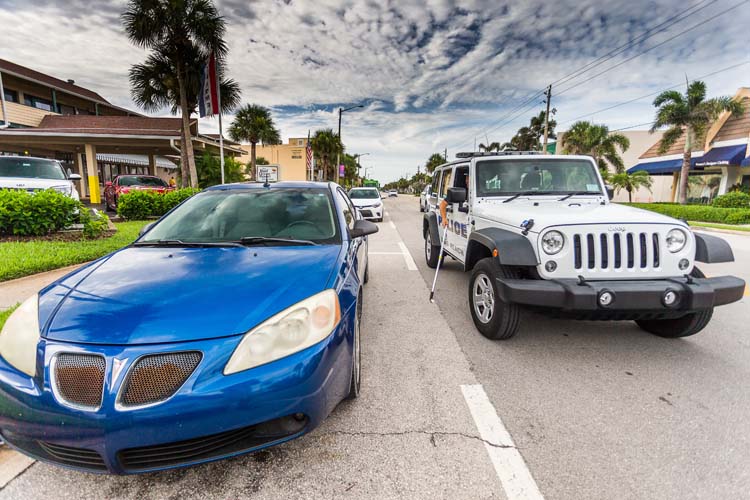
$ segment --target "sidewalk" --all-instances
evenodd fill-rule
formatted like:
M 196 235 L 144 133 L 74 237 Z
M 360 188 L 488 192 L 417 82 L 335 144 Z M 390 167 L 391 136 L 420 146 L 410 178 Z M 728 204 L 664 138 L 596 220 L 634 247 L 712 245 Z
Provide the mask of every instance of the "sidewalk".
M 79 267 L 85 264 L 79 264 L 54 270 L 0 283 L 0 311 L 7 309 L 18 303 L 23 301 L 49 284 Z

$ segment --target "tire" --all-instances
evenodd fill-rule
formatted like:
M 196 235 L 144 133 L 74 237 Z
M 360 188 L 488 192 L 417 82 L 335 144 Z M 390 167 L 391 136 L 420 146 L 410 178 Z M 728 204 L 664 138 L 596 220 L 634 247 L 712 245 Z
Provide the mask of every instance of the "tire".
M 354 341 L 352 360 L 352 369 L 351 373 L 349 391 L 345 399 L 352 400 L 359 397 L 361 385 L 361 356 L 360 333 L 360 328 L 362 312 L 362 295 L 361 292 L 357 299 L 355 324 Z
M 438 263 L 439 256 L 441 248 L 438 241 L 438 245 L 434 245 L 432 241 L 431 233 L 428 227 L 425 237 L 425 256 L 426 262 L 428 267 L 432 268 L 436 268 Z
M 369 257 L 365 268 L 363 279 L 363 283 L 366 284 L 369 282 Z
M 496 278 L 517 278 L 518 274 L 514 271 L 499 264 L 496 258 L 484 258 L 478 262 L 474 268 L 471 276 L 468 290 L 471 315 L 477 329 L 485 337 L 492 340 L 503 340 L 508 339 L 515 335 L 518 330 L 520 322 L 520 306 L 502 301 L 498 294 Z
M 713 308 L 710 308 L 690 313 L 682 317 L 674 319 L 640 320 L 635 321 L 638 326 L 645 331 L 664 338 L 681 338 L 697 334 L 707 326 L 711 319 L 713 314 Z M 704 278 L 705 276 L 696 266 L 691 273 L 691 276 L 697 278 Z
M 420 200 L 420 212 L 425 212 L 425 208 L 424 206 L 421 202 Z

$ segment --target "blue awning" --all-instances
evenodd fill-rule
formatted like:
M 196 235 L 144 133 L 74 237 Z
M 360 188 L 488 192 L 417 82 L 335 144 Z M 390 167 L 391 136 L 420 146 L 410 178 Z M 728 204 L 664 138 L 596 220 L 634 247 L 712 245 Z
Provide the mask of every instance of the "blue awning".
M 740 165 L 743 167 L 746 167 L 750 166 L 750 157 L 748 157 L 743 160 Z
M 747 144 L 739 144 L 741 145 L 736 145 L 717 147 L 713 148 L 707 153 L 697 160 L 696 165 L 700 167 L 713 166 L 740 165 L 745 155 Z
M 680 170 L 682 166 L 682 159 L 673 159 L 669 160 L 657 161 L 640 163 L 627 170 L 627 173 L 633 173 L 639 171 L 645 171 L 651 175 L 664 175 L 671 174 Z

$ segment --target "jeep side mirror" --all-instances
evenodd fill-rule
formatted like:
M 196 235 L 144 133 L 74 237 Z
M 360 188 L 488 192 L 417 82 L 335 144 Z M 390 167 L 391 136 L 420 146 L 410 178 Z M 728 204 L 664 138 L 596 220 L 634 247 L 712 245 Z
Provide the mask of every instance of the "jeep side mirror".
M 467 192 L 466 188 L 457 187 L 453 187 L 448 189 L 447 197 L 447 201 L 449 204 L 458 203 L 462 203 L 466 201 L 467 197 Z
M 349 232 L 351 239 L 356 238 L 376 233 L 379 229 L 377 225 L 369 221 L 362 219 L 360 219 L 355 221 L 353 228 Z
M 613 186 L 609 185 L 605 185 L 605 187 L 609 200 L 612 200 L 614 196 L 614 192 L 615 190 Z

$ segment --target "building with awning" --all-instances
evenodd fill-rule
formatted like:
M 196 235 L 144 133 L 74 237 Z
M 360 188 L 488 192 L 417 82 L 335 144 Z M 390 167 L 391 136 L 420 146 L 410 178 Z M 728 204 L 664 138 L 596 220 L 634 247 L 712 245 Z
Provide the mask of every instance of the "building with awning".
M 750 188 L 750 88 L 741 88 L 734 97 L 744 103 L 745 111 L 743 115 L 734 117 L 724 112 L 708 129 L 704 141 L 696 143 L 691 154 L 690 175 L 707 175 L 722 176 L 716 195 L 724 194 L 733 186 L 741 184 Z M 682 167 L 685 144 L 684 133 L 666 152 L 660 153 L 661 141 L 656 142 L 638 159 L 638 163 L 628 169 L 629 173 L 644 171 L 656 176 L 673 176 L 672 185 L 671 200 L 658 200 L 662 201 L 675 201 L 679 173 Z

